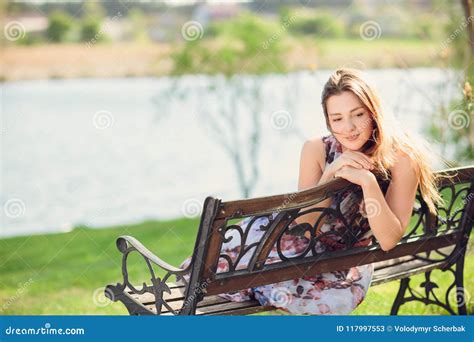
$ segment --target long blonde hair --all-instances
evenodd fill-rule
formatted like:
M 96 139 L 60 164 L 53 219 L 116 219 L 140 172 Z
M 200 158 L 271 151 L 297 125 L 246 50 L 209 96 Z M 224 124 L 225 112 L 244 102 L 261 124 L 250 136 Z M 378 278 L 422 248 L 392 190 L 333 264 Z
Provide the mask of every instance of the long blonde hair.
M 322 95 L 322 104 L 328 130 L 332 132 L 329 122 L 327 110 L 327 101 L 331 96 L 340 94 L 345 91 L 350 91 L 355 95 L 371 114 L 373 125 L 373 129 L 372 138 L 368 140 L 364 148 L 364 152 L 373 158 L 376 163 L 376 169 L 388 178 L 388 169 L 395 163 L 396 157 L 396 153 L 399 151 L 406 153 L 419 167 L 417 174 L 420 193 L 430 212 L 436 214 L 436 206 L 441 204 L 442 200 L 437 188 L 437 178 L 430 165 L 427 150 L 423 149 L 423 142 L 417 140 L 412 136 L 400 128 L 395 126 L 396 122 L 387 122 L 381 109 L 380 100 L 373 87 L 369 86 L 359 70 L 344 68 L 335 71 L 330 77 L 324 87 Z

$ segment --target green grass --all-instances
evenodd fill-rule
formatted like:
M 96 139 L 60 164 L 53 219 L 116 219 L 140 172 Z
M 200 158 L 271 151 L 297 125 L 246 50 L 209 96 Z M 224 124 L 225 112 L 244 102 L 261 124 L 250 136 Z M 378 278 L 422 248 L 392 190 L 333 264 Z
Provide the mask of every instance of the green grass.
M 285 65 L 298 69 L 307 64 L 313 64 L 316 69 L 332 69 L 344 66 L 364 69 L 411 67 L 442 67 L 444 62 L 440 56 L 442 41 L 426 40 L 394 39 L 382 38 L 382 37 L 371 41 L 360 39 L 322 39 L 296 38 L 288 39 L 288 52 L 285 61 Z
M 58 315 L 79 314 L 83 315 L 94 314 L 128 314 L 122 303 L 111 303 L 102 296 L 104 285 L 122 281 L 121 272 L 121 255 L 116 248 L 115 241 L 117 236 L 126 234 L 134 236 L 145 244 L 152 251 L 170 264 L 177 266 L 192 252 L 198 224 L 198 219 L 180 219 L 168 221 L 149 221 L 134 225 L 96 229 L 80 227 L 66 233 L 0 239 L 0 314 L 49 314 Z M 367 315 L 388 314 L 398 287 L 398 281 L 370 288 L 367 299 L 354 311 L 355 315 Z M 150 283 L 146 263 L 135 253 L 130 266 L 131 282 L 135 284 Z M 474 255 L 471 247 L 465 264 L 465 286 L 469 293 L 474 294 Z M 446 314 L 441 310 L 419 304 L 411 304 L 402 307 L 401 314 Z M 437 270 L 433 276 L 441 287 L 447 285 L 451 279 L 450 275 Z M 414 284 L 419 284 L 421 276 L 413 278 Z M 474 313 L 472 301 L 469 306 L 470 315 Z
M 121 255 L 114 244 L 118 235 L 133 235 L 162 258 L 173 265 L 178 266 L 181 261 L 192 252 L 198 224 L 198 220 L 180 219 L 171 221 L 149 222 L 133 225 L 100 229 L 77 228 L 67 233 L 18 237 L 0 240 L 0 309 L 6 304 L 3 314 L 128 314 L 119 302 L 101 307 L 103 302 L 108 303 L 102 294 L 104 285 L 122 281 L 121 270 Z M 145 263 L 135 255 L 131 260 L 131 281 L 136 284 L 140 284 L 144 281 L 150 282 Z

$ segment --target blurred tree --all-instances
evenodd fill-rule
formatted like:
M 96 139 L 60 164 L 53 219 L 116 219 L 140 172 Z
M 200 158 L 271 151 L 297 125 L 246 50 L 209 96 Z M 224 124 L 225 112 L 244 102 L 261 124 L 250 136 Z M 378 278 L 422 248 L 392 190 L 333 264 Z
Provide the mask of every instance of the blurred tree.
M 467 25 L 466 30 L 467 45 L 464 53 L 466 56 L 464 65 L 466 66 L 466 81 L 472 85 L 474 81 L 474 0 L 461 0 L 463 8 L 464 14 L 464 18 Z M 466 42 L 466 40 L 463 41 Z
M 238 73 L 245 73 L 260 74 L 272 72 L 281 72 L 285 71 L 282 55 L 283 50 L 282 41 L 286 34 L 286 29 L 273 24 L 251 14 L 244 14 L 234 19 L 211 24 L 210 29 L 216 39 L 211 41 L 206 40 L 206 32 L 199 26 L 193 27 L 194 32 L 189 34 L 202 35 L 202 38 L 195 39 L 195 37 L 189 36 L 183 31 L 184 46 L 172 55 L 174 65 L 173 74 L 206 73 L 212 74 L 221 73 L 228 76 Z
M 455 1 L 451 0 L 442 4 L 446 5 L 445 10 L 451 19 L 446 27 L 446 37 L 441 54 L 446 58 L 447 67 L 461 70 L 463 74 L 460 84 L 460 96 L 452 101 L 446 106 L 441 105 L 438 111 L 434 116 L 432 121 L 427 128 L 428 132 L 441 146 L 442 151 L 446 151 L 450 147 L 454 147 L 453 159 L 455 164 L 469 163 L 474 161 L 474 108 L 472 92 L 472 86 L 474 78 L 474 32 L 473 28 L 474 0 L 467 0 Z
M 89 17 L 85 18 L 81 21 L 80 36 L 81 41 L 94 41 L 94 42 L 103 40 L 102 39 L 102 35 L 100 32 L 101 25 L 101 21 L 99 18 L 93 17 Z
M 144 15 L 143 11 L 139 8 L 132 8 L 128 13 L 128 17 L 131 23 L 132 35 L 133 40 L 139 42 L 149 42 L 150 40 L 147 30 L 147 23 L 148 17 Z
M 227 21 L 211 24 L 209 29 L 213 35 L 212 41 L 206 41 L 206 33 L 197 25 L 188 33 L 183 29 L 184 46 L 174 56 L 174 74 L 200 73 L 221 74 L 221 76 L 209 78 L 209 83 L 203 92 L 199 102 L 203 105 L 199 110 L 199 123 L 203 125 L 210 131 L 210 135 L 226 153 L 233 165 L 241 194 L 245 198 L 250 196 L 259 179 L 259 158 L 262 130 L 262 112 L 261 79 L 258 74 L 274 72 L 281 72 L 285 70 L 282 58 L 282 42 L 286 34 L 286 27 L 269 23 L 258 17 L 248 13 Z M 182 91 L 180 96 L 186 96 L 190 92 Z M 252 74 L 243 79 L 239 74 Z M 215 104 L 212 109 L 208 107 L 209 102 Z M 174 96 L 179 93 L 172 89 Z
M 49 19 L 48 17 L 49 22 L 46 34 L 48 39 L 54 42 L 61 42 L 65 40 L 65 38 L 72 26 L 72 21 L 73 21 L 72 17 L 65 12 L 60 10 L 56 10 L 50 14 Z
M 338 38 L 344 36 L 345 32 L 344 23 L 338 19 L 332 14 L 330 12 L 318 11 L 318 12 L 309 14 L 307 13 L 303 15 L 298 15 L 294 21 L 289 27 L 290 32 L 305 35 L 313 35 L 319 38 Z
M 102 5 L 100 1 L 92 0 L 87 0 L 86 2 L 85 0 L 83 7 L 84 13 L 83 17 L 90 17 L 103 18 L 106 16 L 106 12 Z
M 101 32 L 102 21 L 106 14 L 106 13 L 100 2 L 88 0 L 84 4 L 84 14 L 83 14 L 80 26 L 80 40 L 86 42 L 99 42 L 105 40 L 104 34 L 105 33 Z
M 428 14 L 424 14 L 419 16 L 417 20 L 415 20 L 414 26 L 415 26 L 413 30 L 417 38 L 424 39 L 431 39 L 439 37 L 437 30 L 438 26 L 437 23 L 436 18 Z
M 468 47 L 466 53 L 467 54 L 465 72 L 464 99 L 464 107 L 470 119 L 469 136 L 470 146 L 470 150 L 468 151 L 470 160 L 474 160 L 474 106 L 473 102 L 472 86 L 474 83 L 474 0 L 461 0 L 463 8 L 465 20 L 467 21 L 467 43 Z

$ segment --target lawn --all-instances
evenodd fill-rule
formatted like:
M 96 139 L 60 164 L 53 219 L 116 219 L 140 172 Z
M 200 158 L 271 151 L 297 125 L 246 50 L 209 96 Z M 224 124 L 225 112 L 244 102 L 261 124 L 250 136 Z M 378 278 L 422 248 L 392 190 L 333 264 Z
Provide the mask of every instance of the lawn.
M 122 280 L 120 270 L 121 255 L 114 246 L 116 237 L 124 234 L 133 235 L 162 258 L 173 265 L 178 266 L 182 260 L 191 254 L 198 225 L 198 219 L 179 219 L 167 221 L 148 221 L 140 224 L 100 229 L 92 229 L 85 227 L 78 227 L 70 232 L 64 233 L 0 239 L 0 309 L 3 314 L 60 314 L 111 314 L 122 315 L 128 313 L 121 303 L 112 303 L 103 297 L 103 287 L 107 284 L 114 283 Z M 388 314 L 398 287 L 398 281 L 374 287 L 369 290 L 367 299 L 353 312 L 357 315 L 367 315 Z M 131 281 L 136 284 L 141 284 L 143 280 L 149 279 L 145 265 L 136 254 L 132 260 Z M 474 253 L 471 247 L 465 265 L 465 285 L 469 293 L 474 293 Z M 402 308 L 401 314 L 444 314 L 442 310 L 417 304 L 412 304 Z M 437 271 L 436 274 L 443 276 L 439 284 L 446 284 L 451 280 L 450 276 Z M 468 311 L 473 315 L 474 309 L 471 301 Z

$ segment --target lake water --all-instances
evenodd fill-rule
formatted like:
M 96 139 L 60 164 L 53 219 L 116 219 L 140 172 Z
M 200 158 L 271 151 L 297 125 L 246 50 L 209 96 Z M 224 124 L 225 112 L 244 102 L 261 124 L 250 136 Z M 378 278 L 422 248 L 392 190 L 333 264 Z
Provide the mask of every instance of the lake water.
M 87 224 L 94 227 L 195 215 L 206 196 L 211 195 L 226 200 L 242 198 L 233 162 L 223 146 L 222 141 L 241 148 L 247 159 L 248 134 L 254 126 L 251 113 L 258 113 L 261 135 L 258 156 L 259 180 L 250 193 L 254 197 L 296 191 L 300 149 L 306 138 L 327 133 L 320 103 L 320 93 L 331 71 L 318 71 L 259 77 L 255 82 L 260 94 L 248 90 L 253 79 L 241 75 L 241 87 L 224 87 L 215 93 L 209 86 L 221 79 L 204 76 L 186 76 L 178 79 L 158 78 L 83 79 L 10 82 L 1 84 L 2 98 L 2 188 L 1 192 L 2 214 L 0 237 L 34 233 L 66 231 L 79 224 Z M 386 69 L 366 71 L 378 89 L 387 112 L 392 112 L 410 131 L 421 132 L 437 106 L 450 100 L 459 90 L 459 74 L 438 69 Z M 214 117 L 215 130 L 207 124 L 209 115 Z M 247 176 L 252 174 L 247 161 L 244 172 Z

